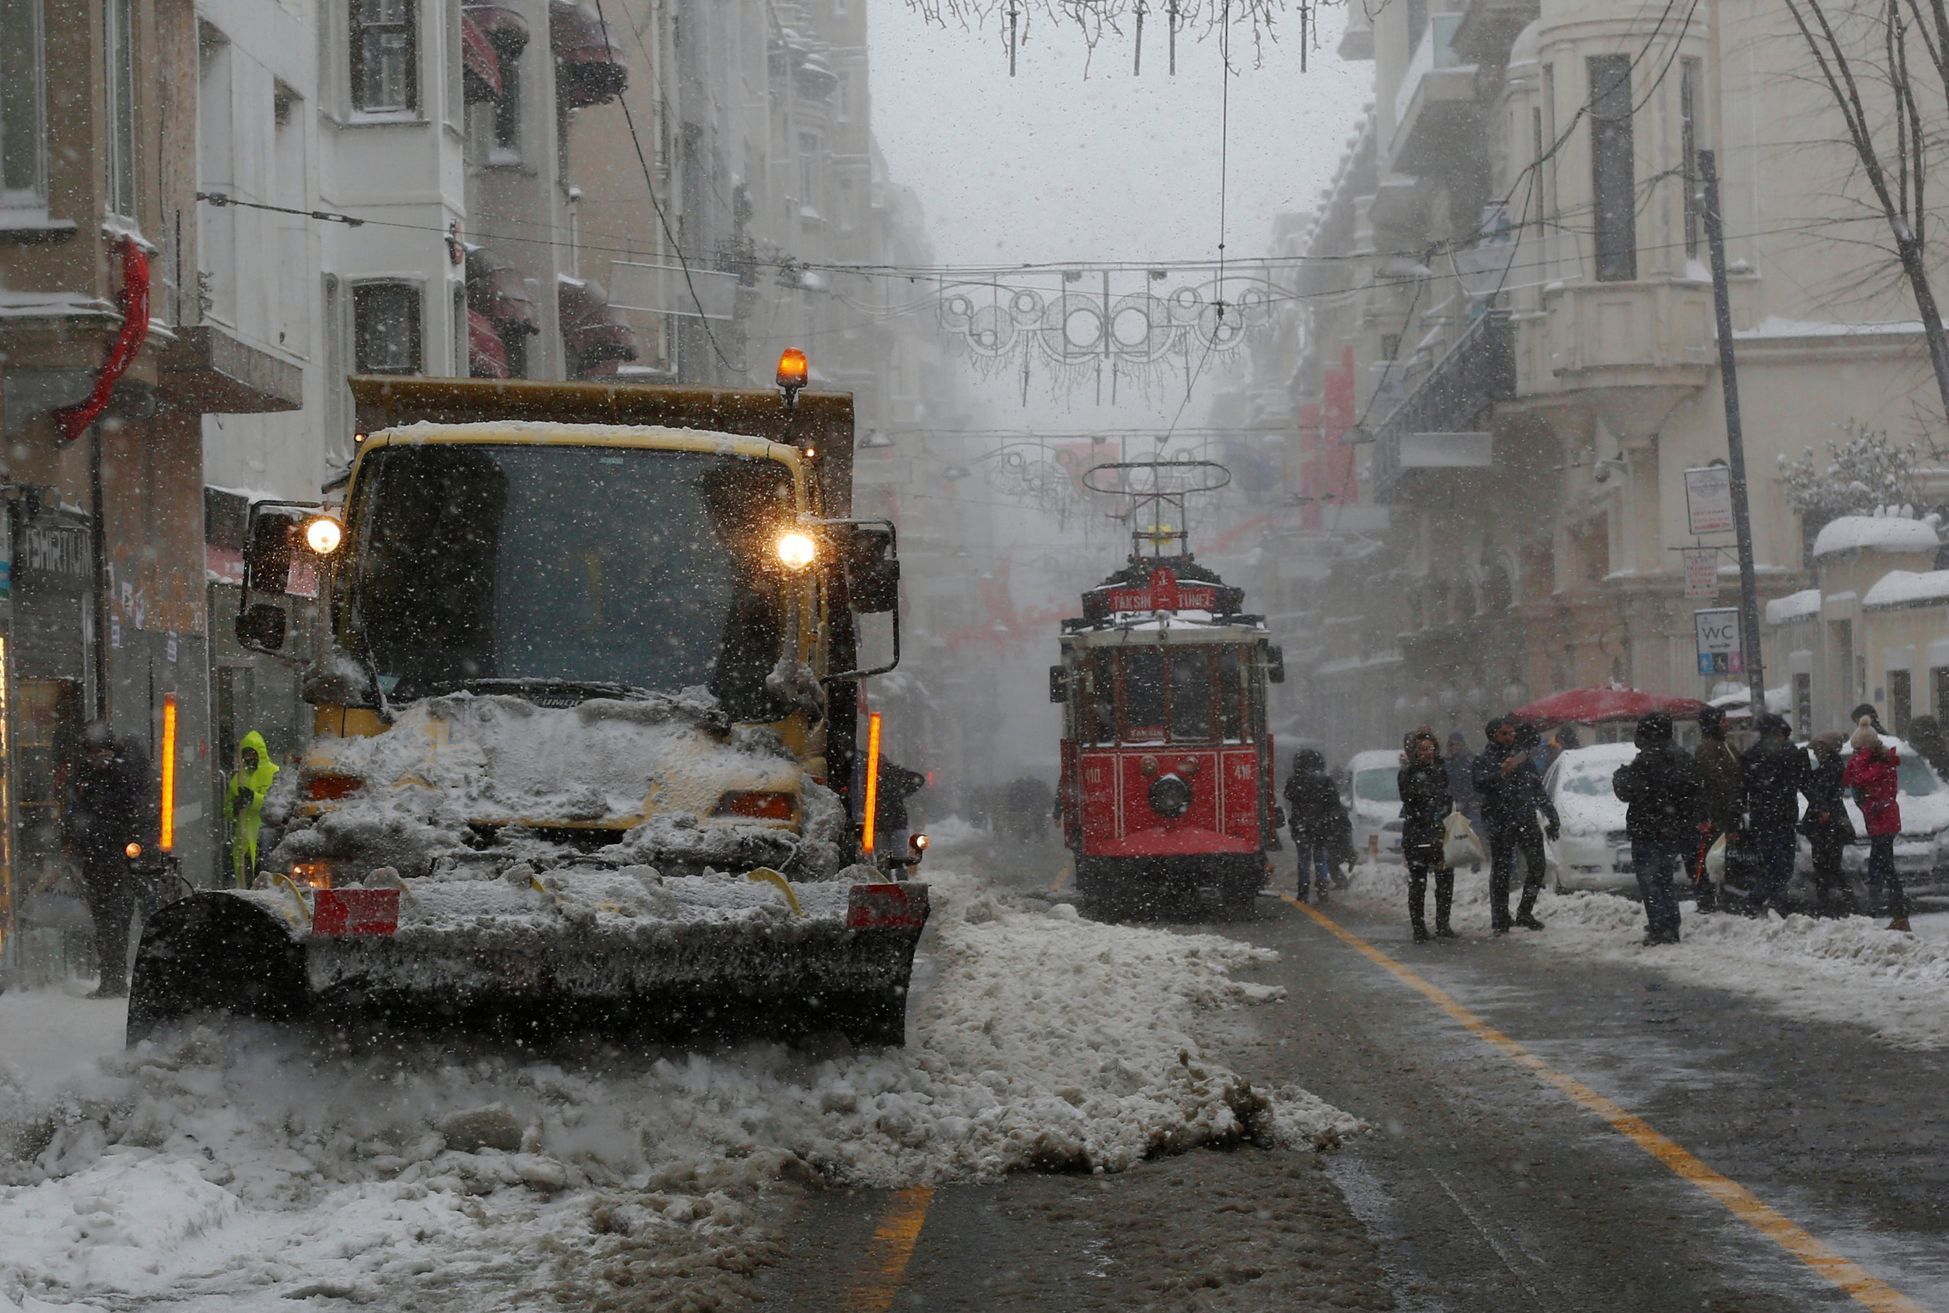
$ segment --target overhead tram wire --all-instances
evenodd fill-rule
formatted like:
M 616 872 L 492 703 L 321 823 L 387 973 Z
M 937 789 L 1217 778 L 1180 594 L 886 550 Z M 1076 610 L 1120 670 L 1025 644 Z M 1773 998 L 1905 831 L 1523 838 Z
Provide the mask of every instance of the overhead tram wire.
M 1224 288 L 1227 225 L 1229 124 L 1230 44 L 1229 0 L 1224 0 L 1220 34 L 1221 72 L 1221 143 L 1218 251 L 1216 315 L 1211 333 L 1199 362 L 1187 381 L 1184 395 L 1170 426 L 1157 442 L 1157 449 L 1160 454 L 1176 432 L 1224 326 L 1225 309 Z
M 726 368 L 742 375 L 748 364 L 733 361 L 727 356 L 717 339 L 694 283 L 689 263 L 656 194 L 654 179 L 626 95 L 619 95 L 618 102 L 622 108 L 627 128 L 642 172 L 650 202 L 672 251 L 676 254 L 688 293 L 696 310 L 707 341 L 717 359 Z M 609 40 L 609 24 L 603 10 L 603 0 L 594 0 L 598 20 L 601 25 L 605 42 Z

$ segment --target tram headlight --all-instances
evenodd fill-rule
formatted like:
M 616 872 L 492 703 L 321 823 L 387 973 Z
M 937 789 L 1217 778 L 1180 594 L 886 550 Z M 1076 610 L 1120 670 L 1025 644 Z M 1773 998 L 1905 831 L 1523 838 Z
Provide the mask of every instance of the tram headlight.
M 1177 774 L 1166 774 L 1155 780 L 1148 789 L 1148 800 L 1153 813 L 1172 820 L 1183 815 L 1189 810 L 1193 797 L 1191 786 Z
M 326 515 L 318 515 L 305 522 L 303 530 L 304 541 L 312 552 L 320 556 L 328 556 L 337 551 L 343 540 L 343 526 L 333 517 Z

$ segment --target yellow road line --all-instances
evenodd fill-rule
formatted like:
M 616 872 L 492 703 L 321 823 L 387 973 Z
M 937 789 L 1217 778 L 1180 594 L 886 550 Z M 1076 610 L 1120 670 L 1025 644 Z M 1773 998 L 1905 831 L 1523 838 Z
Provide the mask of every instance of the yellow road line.
M 882 1313 L 890 1307 L 901 1286 L 934 1194 L 931 1185 L 897 1190 L 871 1241 L 866 1264 L 870 1273 L 848 1291 L 845 1307 L 849 1313 Z
M 1877 1313 L 1923 1313 L 1921 1305 L 1830 1248 L 1735 1181 L 1718 1172 L 1676 1142 L 1581 1081 L 1554 1070 L 1524 1046 L 1491 1025 L 1440 988 L 1313 907 L 1281 895 L 1326 930 L 1419 993 L 1476 1036 L 1598 1116 L 1678 1176 L 1699 1189 L 1866 1308 Z

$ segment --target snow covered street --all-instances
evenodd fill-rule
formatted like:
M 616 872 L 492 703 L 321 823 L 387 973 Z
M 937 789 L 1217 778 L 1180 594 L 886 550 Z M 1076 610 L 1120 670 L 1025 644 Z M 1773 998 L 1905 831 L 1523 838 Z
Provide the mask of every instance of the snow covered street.
M 931 872 L 937 909 L 908 1049 L 875 1053 L 754 1046 L 697 1054 L 586 1047 L 529 1056 L 487 1046 L 398 1045 L 369 1050 L 252 1023 L 200 1028 L 122 1053 L 119 1005 L 45 992 L 0 996 L 0 1049 L 35 1055 L 32 1065 L 5 1075 L 0 1227 L 10 1246 L 0 1277 L 0 1310 L 154 1308 L 251 1309 L 316 1298 L 378 1308 L 525 1308 L 554 1301 L 639 1308 L 712 1307 L 735 1299 L 782 1250 L 785 1204 L 811 1190 L 984 1180 L 1027 1168 L 1117 1172 L 1156 1154 L 1243 1140 L 1299 1146 L 1354 1129 L 1353 1120 L 1296 1089 L 1209 1060 L 1200 1036 L 1212 1017 L 1276 1003 L 1282 991 L 1234 977 L 1272 954 L 1224 937 L 1092 924 L 1065 906 L 1027 911 L 946 872 Z

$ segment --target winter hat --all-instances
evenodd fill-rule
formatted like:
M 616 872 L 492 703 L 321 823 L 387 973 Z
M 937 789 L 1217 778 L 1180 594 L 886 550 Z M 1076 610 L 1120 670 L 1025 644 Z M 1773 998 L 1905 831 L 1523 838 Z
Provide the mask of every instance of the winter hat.
M 1856 753 L 1879 751 L 1882 744 L 1869 715 L 1862 715 L 1857 722 L 1857 726 L 1848 741 Z
M 1791 735 L 1791 725 L 1780 715 L 1768 713 L 1760 716 L 1755 723 L 1755 728 L 1761 738 Z
M 1824 760 L 1830 760 L 1839 755 L 1841 747 L 1848 742 L 1848 736 L 1839 731 L 1827 731 L 1815 736 L 1811 741 L 1811 746 L 1818 757 Z
M 1643 715 L 1637 724 L 1634 741 L 1639 748 L 1662 747 L 1670 744 L 1673 737 L 1673 726 L 1671 717 L 1667 713 L 1655 711 Z
M 1698 716 L 1698 720 L 1702 731 L 1711 732 L 1723 727 L 1725 719 L 1725 713 L 1722 708 L 1708 705 L 1701 709 Z

